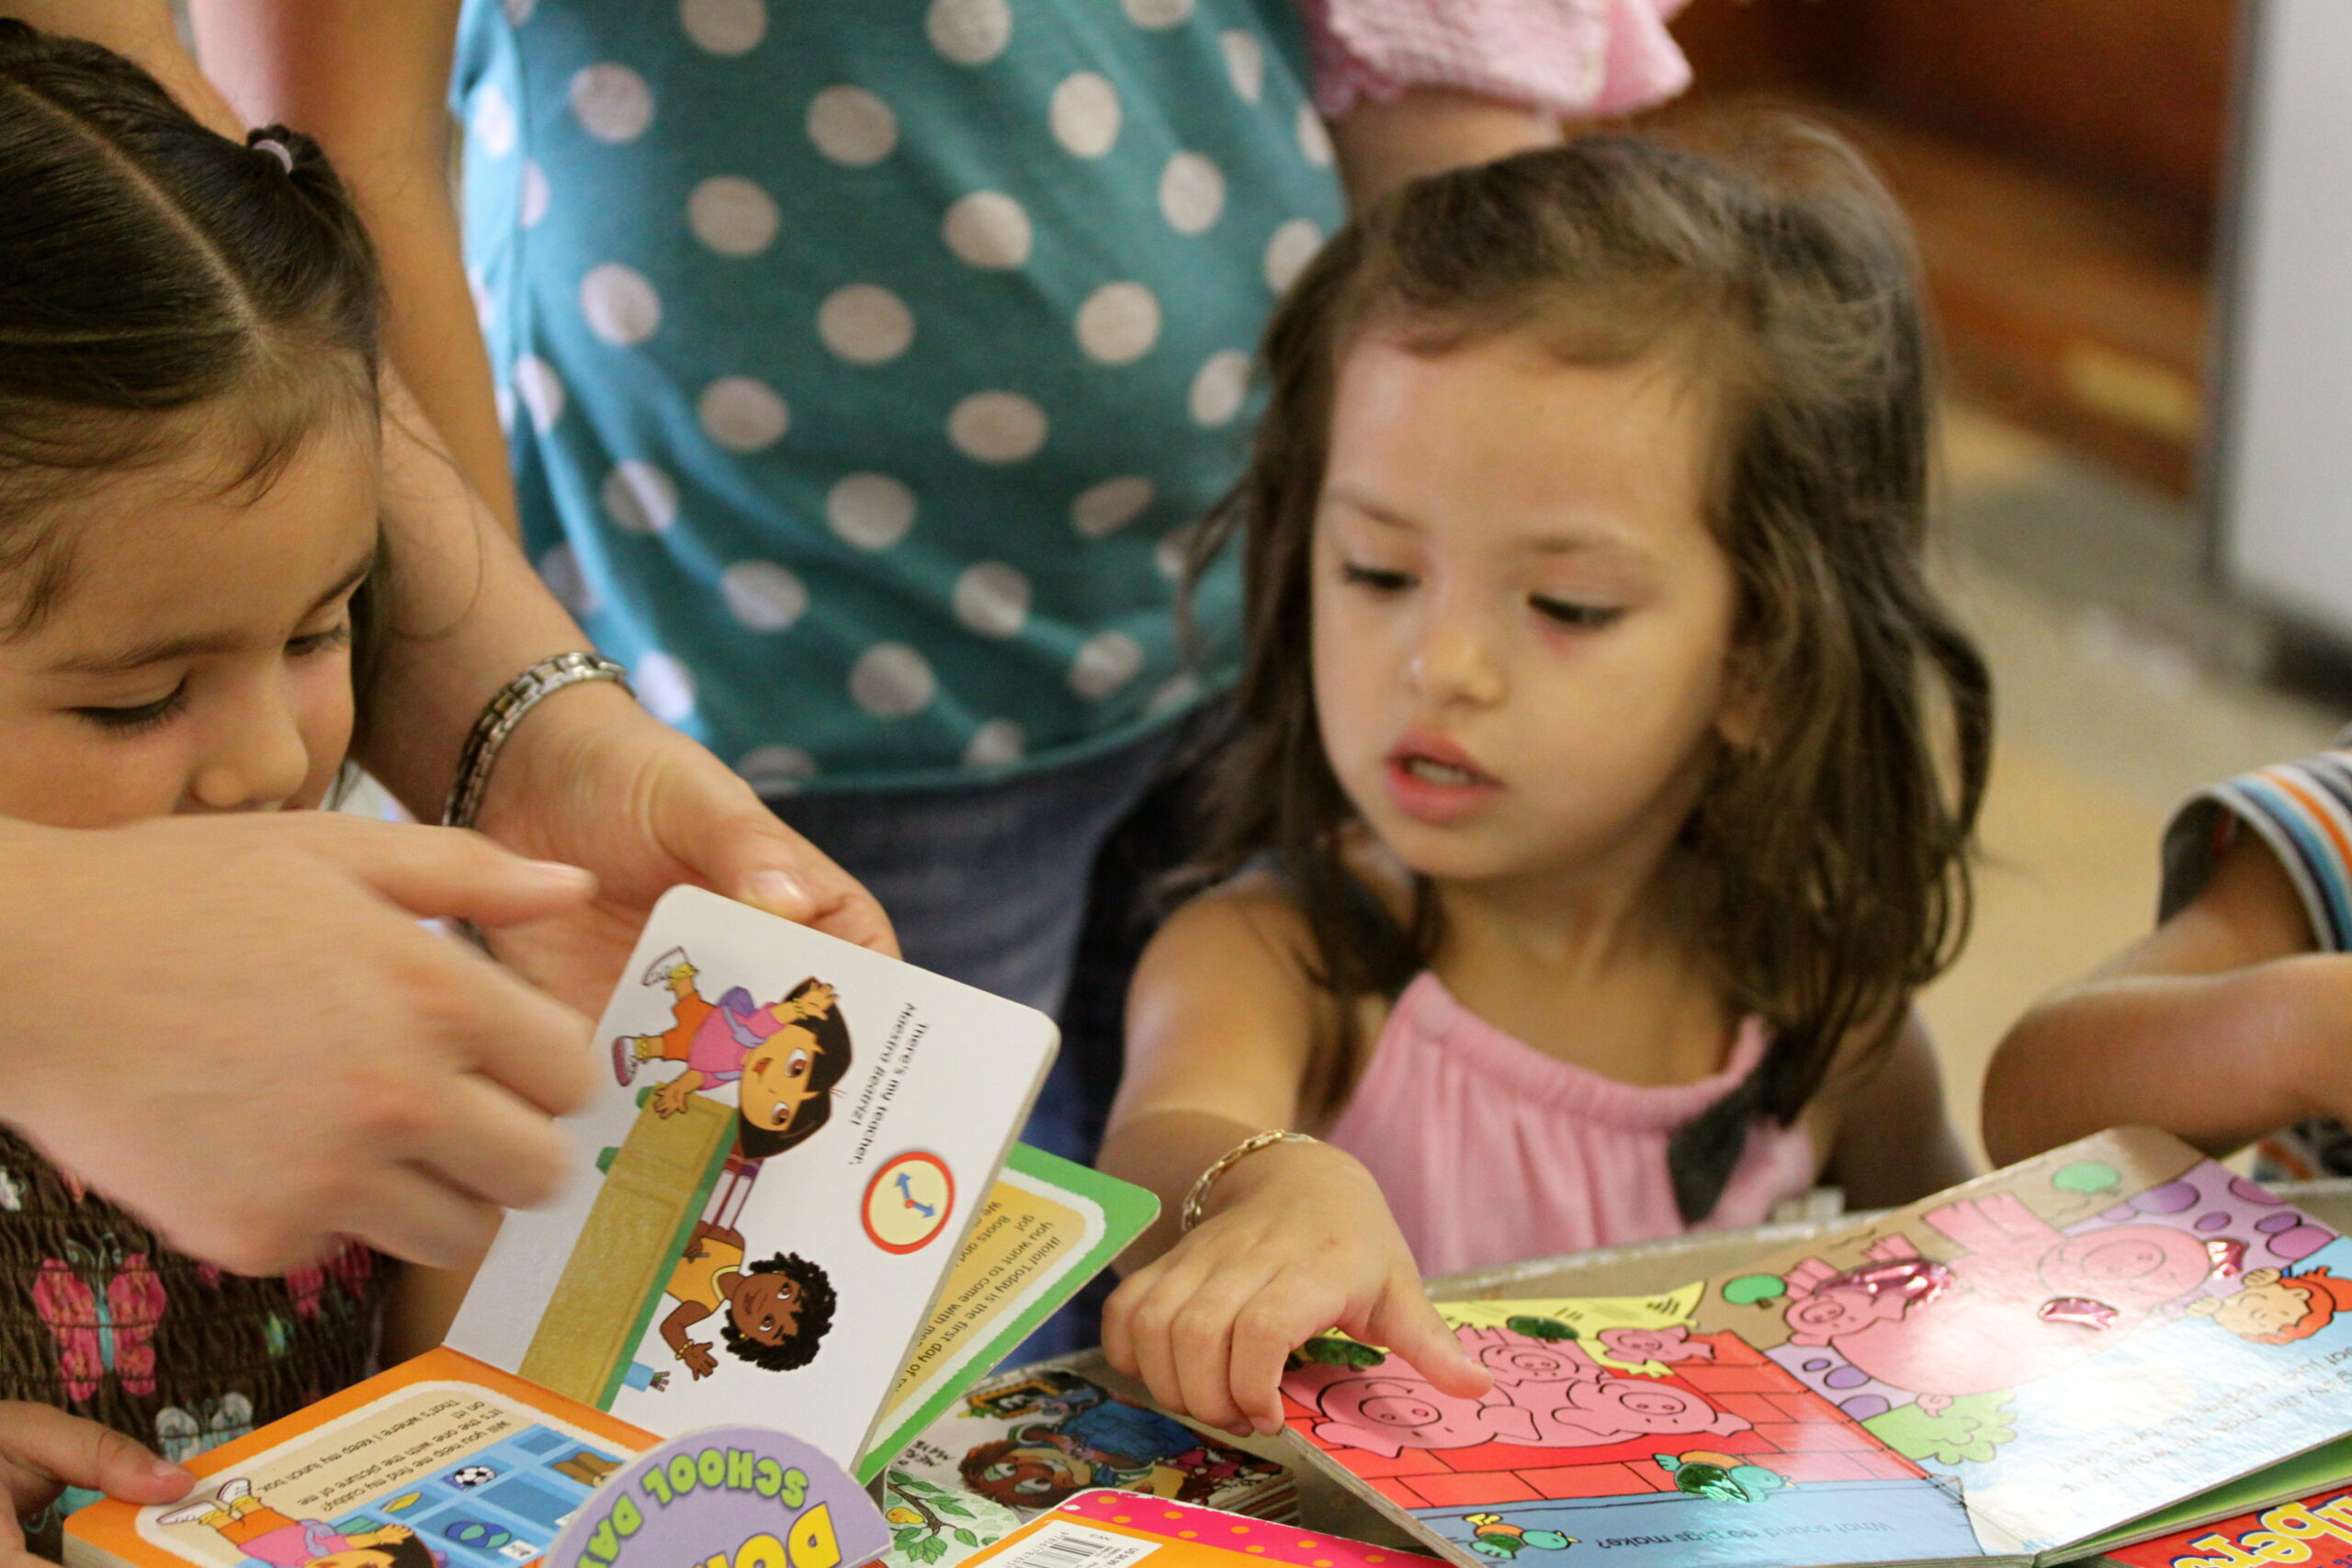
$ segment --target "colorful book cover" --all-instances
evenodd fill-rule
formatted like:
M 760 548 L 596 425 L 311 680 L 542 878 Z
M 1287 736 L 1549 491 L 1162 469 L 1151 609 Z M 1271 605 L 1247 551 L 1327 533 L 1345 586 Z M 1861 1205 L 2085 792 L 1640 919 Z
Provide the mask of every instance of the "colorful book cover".
M 1159 1202 L 1150 1192 L 1024 1145 L 1015 1145 L 962 1253 L 941 1287 L 920 1347 L 902 1371 L 856 1474 L 865 1482 L 955 1404 L 958 1394 L 989 1371 L 1157 1218 Z
M 694 888 L 680 887 L 659 903 L 596 1035 L 616 1081 L 569 1122 L 586 1173 L 551 1205 L 509 1216 L 449 1335 L 450 1346 L 661 1435 L 748 1420 L 786 1427 L 846 1467 L 854 1467 L 910 1360 L 942 1281 L 964 1248 L 1055 1051 L 1056 1028 L 1040 1013 Z
M 1026 1521 L 1089 1490 L 1105 1488 L 1262 1517 L 1295 1517 L 1297 1498 L 1294 1478 L 1282 1467 L 1156 1409 L 1120 1398 L 1075 1368 L 1085 1357 L 1069 1357 L 1004 1373 L 967 1391 L 955 1412 L 938 1420 L 910 1444 L 885 1472 L 883 1498 L 895 1533 L 890 1561 L 903 1568 L 951 1565 Z
M 2337 1484 L 2308 1496 L 2109 1551 L 2101 1561 L 2126 1568 L 2256 1568 L 2259 1564 L 2297 1563 L 2314 1568 L 2352 1568 L 2352 1485 Z
M 1124 1568 L 1148 1556 L 1156 1568 L 1243 1568 L 1272 1562 L 1291 1568 L 1434 1568 L 1434 1558 L 1305 1530 L 1293 1524 L 1252 1518 L 1208 1507 L 1118 1491 L 1091 1491 L 1068 1499 L 969 1560 L 990 1568 Z
M 200 1483 L 187 1503 L 151 1508 L 102 1500 L 74 1513 L 64 1527 L 68 1568 L 518 1568 L 541 1557 L 596 1488 L 654 1440 L 651 1435 L 445 1348 L 416 1358 L 248 1436 L 185 1461 Z
M 1395 1359 L 1338 1338 L 1312 1342 L 1284 1385 L 1292 1427 L 1368 1496 L 1467 1563 L 1498 1555 L 1541 1559 L 1558 1552 L 1621 1563 L 1835 1564 L 2049 1557 L 2352 1431 L 2335 1357 L 2352 1359 L 2351 1246 L 2308 1216 L 2164 1134 L 2134 1129 L 2093 1138 L 1706 1284 L 1645 1300 L 1440 1305 L 1466 1347 L 1497 1374 L 1495 1391 L 1476 1401 L 1443 1395 Z

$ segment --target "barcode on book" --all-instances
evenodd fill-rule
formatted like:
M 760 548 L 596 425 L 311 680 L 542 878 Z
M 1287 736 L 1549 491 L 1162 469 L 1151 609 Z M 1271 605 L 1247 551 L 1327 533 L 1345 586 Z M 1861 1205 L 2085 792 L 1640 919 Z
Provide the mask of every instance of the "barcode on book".
M 1052 1520 L 1025 1538 L 1015 1550 L 995 1559 L 990 1568 L 1125 1568 L 1159 1549 L 1159 1543 L 1111 1532 L 1067 1520 Z

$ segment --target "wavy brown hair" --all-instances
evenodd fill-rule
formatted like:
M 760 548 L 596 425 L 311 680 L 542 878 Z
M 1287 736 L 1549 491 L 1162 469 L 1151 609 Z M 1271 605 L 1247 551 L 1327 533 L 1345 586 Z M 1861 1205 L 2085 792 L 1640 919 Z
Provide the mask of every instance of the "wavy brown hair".
M 1947 965 L 1964 937 L 1971 902 L 1966 853 L 1988 772 L 1992 705 L 1985 663 L 1925 581 L 1931 361 L 1916 265 L 1903 221 L 1858 156 L 1827 131 L 1781 119 L 1748 124 L 1734 155 L 1702 155 L 1645 138 L 1608 134 L 1417 181 L 1373 207 L 1336 236 L 1302 276 L 1271 323 L 1262 354 L 1272 394 L 1245 477 L 1195 541 L 1195 573 L 1238 534 L 1244 548 L 1246 657 L 1211 775 L 1208 844 L 1192 875 L 1212 882 L 1272 858 L 1304 912 L 1343 1032 L 1377 980 L 1339 850 L 1356 816 L 1320 745 L 1309 659 L 1310 549 L 1340 364 L 1352 344 L 1373 332 L 1429 355 L 1510 333 L 1530 335 L 1566 363 L 1608 367 L 1667 357 L 1716 399 L 1716 445 L 1708 521 L 1736 577 L 1736 679 L 1761 697 L 1762 727 L 1751 748 L 1724 749 L 1681 840 L 1710 884 L 1696 917 L 1732 999 L 1772 1025 L 1777 1043 L 1748 1093 L 1723 1108 L 1731 1132 L 1758 1110 L 1790 1121 L 1808 1103 L 1849 1039 L 1873 1051 L 1893 1039 L 1906 995 Z M 1405 942 L 1426 964 L 1440 935 L 1436 903 L 1421 884 Z

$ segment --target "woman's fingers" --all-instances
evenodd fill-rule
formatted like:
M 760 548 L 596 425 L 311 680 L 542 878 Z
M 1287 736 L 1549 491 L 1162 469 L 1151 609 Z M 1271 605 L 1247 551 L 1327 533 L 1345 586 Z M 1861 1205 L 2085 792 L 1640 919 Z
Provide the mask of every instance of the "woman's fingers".
M 487 1077 L 469 1074 L 451 1081 L 415 1143 L 414 1160 L 420 1169 L 457 1193 L 505 1208 L 526 1208 L 554 1195 L 577 1163 L 563 1133 L 530 1104 Z
M 492 1203 L 458 1192 L 443 1181 L 415 1169 L 395 1169 L 381 1175 L 354 1205 L 355 1235 L 366 1238 L 371 1246 L 431 1268 L 461 1269 L 477 1263 L 497 1233 L 503 1213 Z

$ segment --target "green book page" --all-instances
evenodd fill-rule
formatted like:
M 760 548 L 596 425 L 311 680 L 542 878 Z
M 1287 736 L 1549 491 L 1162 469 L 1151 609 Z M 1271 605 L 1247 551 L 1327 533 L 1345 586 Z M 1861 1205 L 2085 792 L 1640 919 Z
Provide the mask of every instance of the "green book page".
M 934 1302 L 931 1320 L 876 1426 L 876 1436 L 854 1470 L 859 1482 L 869 1481 L 910 1441 L 931 1426 L 970 1385 L 985 1375 L 1157 1218 L 1159 1201 L 1149 1191 L 1017 1143 Z
M 2068 1550 L 2067 1557 L 2095 1557 L 2121 1545 L 2174 1532 L 2198 1523 L 2227 1518 L 2352 1480 L 2352 1437 L 2341 1438 L 2145 1517 L 2138 1521 Z

